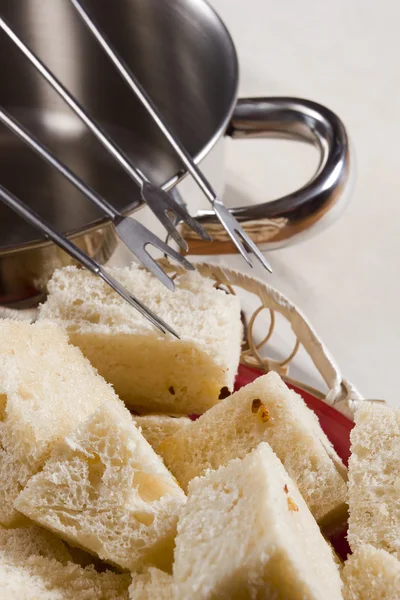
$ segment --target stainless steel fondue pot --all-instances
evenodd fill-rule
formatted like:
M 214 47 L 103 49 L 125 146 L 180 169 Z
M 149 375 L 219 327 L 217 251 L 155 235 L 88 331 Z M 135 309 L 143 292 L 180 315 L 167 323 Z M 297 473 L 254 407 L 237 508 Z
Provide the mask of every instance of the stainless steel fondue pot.
M 275 248 L 295 241 L 311 229 L 331 221 L 346 203 L 350 186 L 351 162 L 347 134 L 339 118 L 328 109 L 314 102 L 292 98 L 261 98 L 237 99 L 238 73 L 237 56 L 230 35 L 217 15 L 204 0 L 87 0 L 85 4 L 138 77 L 195 160 L 207 171 L 212 150 L 222 138 L 286 137 L 315 145 L 320 151 L 319 167 L 311 180 L 299 190 L 276 201 L 231 209 L 263 249 Z M 185 174 L 173 151 L 85 28 L 68 0 L 0 0 L 0 14 L 115 139 L 147 176 L 166 190 L 173 189 Z M 83 179 L 125 214 L 141 208 L 141 200 L 134 184 L 70 110 L 5 36 L 0 35 L 1 104 Z M 98 210 L 9 131 L 0 127 L 0 182 L 101 263 L 108 262 L 116 247 L 116 239 L 112 226 Z M 54 268 L 70 263 L 70 258 L 50 242 L 39 238 L 37 233 L 0 203 L 0 306 L 32 306 L 41 299 Z M 199 254 L 232 252 L 232 247 L 210 211 L 199 211 L 198 216 L 212 233 L 214 241 L 207 243 L 186 234 L 191 252 Z M 212 170 L 218 171 L 222 153 L 217 151 Z M 191 194 L 186 192 L 185 201 L 193 213 Z

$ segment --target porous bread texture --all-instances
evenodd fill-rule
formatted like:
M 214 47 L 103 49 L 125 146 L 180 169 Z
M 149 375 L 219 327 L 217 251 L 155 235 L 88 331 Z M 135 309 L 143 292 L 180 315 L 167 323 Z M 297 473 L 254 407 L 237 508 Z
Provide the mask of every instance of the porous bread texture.
M 31 574 L 29 570 L 22 567 L 16 567 L 12 565 L 2 564 L 0 557 L 0 582 L 1 596 L 2 600 L 62 600 L 62 595 L 58 592 L 47 588 L 44 581 L 38 576 Z
M 331 551 L 295 484 L 289 477 L 282 464 L 267 443 L 262 443 L 243 459 L 235 459 L 217 470 L 207 472 L 205 476 L 193 479 L 189 485 L 188 500 L 178 524 L 173 575 L 176 600 L 250 600 L 254 599 L 327 600 L 342 600 L 342 583 Z
M 117 405 L 107 402 L 75 431 L 57 444 L 41 472 L 32 477 L 16 502 L 17 509 L 33 520 L 53 531 L 72 544 L 80 546 L 97 555 L 103 560 L 133 571 L 149 564 L 165 568 L 171 568 L 174 540 L 179 512 L 186 499 L 183 492 L 152 448 L 137 429 L 129 412 L 121 403 Z
M 132 573 L 132 582 L 129 588 L 129 600 L 173 600 L 172 580 L 172 576 L 156 568 L 150 568 L 140 574 Z
M 128 600 L 128 588 L 132 579 L 129 574 L 117 574 L 110 571 L 99 573 L 92 567 L 83 568 L 71 562 L 64 565 L 56 560 L 42 557 L 30 557 L 22 564 L 12 564 L 4 563 L 3 558 L 0 553 L 0 587 L 2 600 Z
M 38 323 L 34 324 L 0 319 L 0 523 L 7 526 L 15 526 L 22 516 L 14 509 L 14 501 L 30 477 L 40 469 L 49 455 L 53 444 L 57 439 L 71 432 L 103 402 L 119 402 L 111 386 L 100 377 L 79 349 L 69 344 L 65 331 L 53 324 Z
M 37 526 L 31 526 L 26 528 L 0 529 L 0 598 L 4 600 L 128 600 L 128 588 L 132 579 L 128 574 L 116 574 L 109 571 L 99 573 L 92 567 L 83 568 L 72 563 L 63 542 L 48 532 Z
M 257 379 L 221 402 L 199 418 L 161 443 L 159 450 L 163 456 L 166 464 L 185 490 L 193 477 L 201 475 L 209 468 L 214 469 L 234 458 L 242 458 L 262 441 L 267 441 L 282 461 L 289 474 L 295 481 L 315 518 L 320 522 L 328 520 L 329 515 L 345 509 L 346 492 L 345 469 L 319 424 L 317 417 L 305 404 L 301 397 L 288 389 L 277 373 L 270 373 Z
M 368 544 L 386 550 L 400 559 L 400 410 L 376 403 L 366 403 L 355 415 L 355 426 L 351 433 L 351 456 L 349 462 L 348 500 L 349 504 L 349 518 L 348 541 L 353 551 L 361 545 Z
M 7 560 L 15 563 L 22 564 L 28 557 L 33 556 L 56 559 L 59 563 L 66 563 L 71 560 L 71 556 L 66 546 L 61 539 L 41 527 L 32 524 L 26 527 L 7 529 L 0 527 L 0 554 L 7 556 Z
M 400 600 L 400 563 L 398 559 L 381 549 L 377 549 L 370 545 L 362 545 L 349 557 L 345 564 L 342 574 L 342 578 L 344 583 L 344 600 Z
M 191 423 L 190 417 L 176 417 L 164 415 L 144 415 L 142 416 L 135 416 L 134 420 L 138 428 L 140 428 L 142 434 L 156 452 L 162 455 L 159 449 L 160 444 L 168 437 L 179 431 L 184 427 Z
M 100 279 L 84 270 L 69 266 L 56 271 L 48 285 L 49 296 L 40 310 L 40 319 L 54 321 L 65 327 L 72 343 L 78 346 L 108 382 L 112 383 L 118 395 L 132 408 L 141 413 L 158 412 L 172 414 L 202 413 L 218 402 L 222 388 L 232 390 L 239 362 L 242 333 L 239 299 L 214 288 L 212 280 L 203 278 L 196 272 L 176 277 L 176 292 L 169 292 L 153 275 L 135 265 L 128 268 L 108 270 L 111 274 L 148 307 L 175 329 L 181 339 L 162 334 L 144 317 L 125 302 Z

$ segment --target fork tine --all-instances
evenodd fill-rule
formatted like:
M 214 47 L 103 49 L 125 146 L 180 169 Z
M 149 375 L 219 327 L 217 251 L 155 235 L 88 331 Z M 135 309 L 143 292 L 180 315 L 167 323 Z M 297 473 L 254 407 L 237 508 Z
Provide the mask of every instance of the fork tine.
M 126 217 L 115 226 L 119 237 L 135 256 L 139 262 L 143 264 L 147 270 L 153 274 L 164 286 L 171 291 L 175 291 L 175 286 L 173 281 L 164 271 L 148 252 L 145 247 L 148 240 L 151 235 L 150 231 L 133 219 Z M 132 238 L 136 240 L 134 247 L 132 245 Z
M 169 290 L 174 291 L 175 287 L 173 281 L 164 271 L 153 257 L 149 253 L 146 248 L 147 245 L 151 245 L 157 248 L 165 254 L 175 260 L 187 270 L 194 270 L 195 267 L 182 255 L 160 239 L 139 222 L 129 217 L 123 217 L 116 225 L 117 232 L 121 240 L 130 248 L 132 248 L 132 239 L 135 240 L 134 254 L 138 260 L 166 286 Z
M 144 249 L 140 253 L 140 262 L 168 289 L 172 292 L 176 291 L 174 282 L 165 272 L 153 257 Z
M 77 11 L 83 21 L 94 36 L 121 75 L 137 96 L 140 84 L 136 81 L 134 76 L 126 63 L 117 53 L 98 26 L 94 21 L 80 0 L 69 0 Z M 165 204 L 174 212 L 180 216 L 182 220 L 202 238 L 208 241 L 212 240 L 208 233 L 194 218 L 190 216 L 186 209 L 178 206 L 175 200 L 161 189 L 158 202 L 161 202 L 161 197 L 163 194 Z M 187 244 L 176 230 L 168 217 L 164 215 L 165 209 L 156 212 L 154 209 L 155 203 L 153 202 L 150 206 L 174 240 L 186 251 L 187 249 Z M 143 183 L 143 188 L 150 185 L 155 191 L 160 189 L 149 183 Z
M 172 327 L 154 313 L 132 294 L 120 283 L 102 268 L 101 268 L 98 273 L 101 278 L 116 291 L 119 295 L 144 316 L 164 334 L 168 331 L 170 333 L 178 339 L 180 339 L 178 335 Z
M 147 245 L 151 245 L 161 250 L 161 251 L 175 260 L 187 270 L 194 270 L 195 268 L 193 264 L 189 262 L 186 258 L 162 240 L 138 221 L 129 217 L 124 217 L 115 225 L 118 233 L 124 241 L 130 237 L 134 237 L 138 242 L 137 246 L 143 248 Z
M 125 152 L 118 146 L 104 129 L 96 122 L 89 115 L 84 108 L 45 65 L 22 41 L 18 36 L 7 24 L 0 16 L 0 28 L 5 32 L 24 55 L 58 94 L 84 123 L 131 178 L 141 187 L 147 180 L 143 174 L 135 166 Z M 162 224 L 167 228 L 172 226 L 167 216 L 163 214 Z M 175 238 L 178 244 L 187 250 L 186 243 L 181 236 Z M 190 217 L 188 212 L 183 221 L 190 223 Z M 169 229 L 170 234 L 173 235 L 174 231 Z M 178 231 L 175 236 L 179 236 Z
M 182 265 L 186 270 L 191 270 L 191 271 L 195 270 L 195 266 L 190 262 L 182 255 L 160 239 L 155 235 L 153 240 L 153 234 L 149 243 L 160 250 L 166 255 L 172 258 Z
M 187 243 L 176 228 L 176 226 L 167 215 L 167 210 L 170 210 L 176 213 L 176 206 L 170 207 L 169 204 L 166 205 L 162 190 L 146 182 L 142 185 L 141 194 L 142 198 L 146 203 L 167 231 L 170 237 L 186 252 L 188 249 Z M 169 196 L 166 192 L 165 196 Z
M 265 268 L 271 271 L 271 267 L 256 246 L 251 242 L 234 217 L 227 211 L 202 173 L 198 168 L 189 154 L 169 128 L 162 115 L 152 101 L 151 98 L 125 62 L 117 53 L 83 6 L 81 0 L 70 0 L 91 32 L 115 66 L 152 118 L 174 149 L 183 163 L 216 210 L 217 216 L 240 253 L 249 265 L 253 266 L 248 255 L 249 248 Z M 219 207 L 223 207 L 226 210 L 217 212 Z
M 179 207 L 174 209 L 176 214 L 180 219 L 182 221 L 187 225 L 200 237 L 204 240 L 210 242 L 212 241 L 212 238 L 207 230 L 193 217 L 183 208 Z
M 16 196 L 10 192 L 0 184 L 0 199 L 10 208 L 39 231 L 41 232 L 44 237 L 51 240 L 96 276 L 99 276 L 133 307 L 136 309 L 163 333 L 168 331 L 177 338 L 179 337 L 174 330 L 136 298 L 121 284 L 106 272 L 99 263 L 89 256 L 69 239 L 56 230 Z
M 224 205 L 220 201 L 215 201 L 213 205 L 214 212 L 229 235 L 232 241 L 242 256 L 251 267 L 253 266 L 248 253 L 250 250 L 254 255 L 269 272 L 273 271 L 267 260 L 262 254 L 258 247 L 242 228 L 236 219 Z
M 102 197 L 94 190 L 88 186 L 63 163 L 56 158 L 40 141 L 33 136 L 19 123 L 5 111 L 0 108 L 0 121 L 8 127 L 54 168 L 58 171 L 90 200 L 104 211 L 114 224 L 118 233 L 131 252 L 138 257 L 137 249 L 141 247 L 144 239 L 148 238 L 152 234 L 142 226 L 141 231 L 142 235 L 135 234 L 135 223 L 133 219 L 126 217 L 121 217 L 117 211 Z M 170 278 L 161 275 L 159 268 L 154 266 L 149 260 L 146 260 L 146 267 L 152 272 L 171 290 Z M 183 256 L 180 262 L 189 269 L 187 260 L 185 264 Z M 144 259 L 149 255 L 141 255 Z M 167 254 L 168 249 L 164 250 Z M 175 254 L 173 258 L 177 258 Z
M 236 230 L 238 235 L 241 237 L 244 243 L 263 266 L 265 268 L 272 274 L 272 267 L 258 247 L 250 237 L 243 229 L 243 228 L 239 226 L 239 229 Z
M 211 237 L 205 228 L 194 218 L 189 214 L 185 206 L 180 204 L 171 194 L 154 185 L 149 182 L 145 182 L 142 187 L 142 197 L 149 203 L 156 204 L 161 203 L 167 206 L 169 210 L 173 213 L 203 239 L 206 241 L 211 241 Z M 185 251 L 187 250 L 187 245 L 185 241 L 186 246 Z
M 235 219 L 234 227 L 232 227 L 231 218 L 230 220 L 231 214 L 225 207 L 222 203 L 215 201 L 213 207 L 215 214 L 230 237 L 235 246 L 244 259 L 251 268 L 253 267 L 251 260 L 249 258 L 247 253 L 238 237 L 236 233 L 237 224 Z

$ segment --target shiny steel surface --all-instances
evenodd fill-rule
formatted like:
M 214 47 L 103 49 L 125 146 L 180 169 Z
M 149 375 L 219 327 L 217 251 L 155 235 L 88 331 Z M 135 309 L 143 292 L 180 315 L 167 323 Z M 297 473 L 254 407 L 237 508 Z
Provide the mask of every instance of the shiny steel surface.
M 275 98 L 252 98 L 239 100 L 234 112 L 228 133 L 233 139 L 254 138 L 285 138 L 312 144 L 320 150 L 320 161 L 316 173 L 306 185 L 289 195 L 279 199 L 254 205 L 230 209 L 234 216 L 246 227 L 246 222 L 269 220 L 271 225 L 285 218 L 285 227 L 276 227 L 276 232 L 271 238 L 271 230 L 266 228 L 264 241 L 261 233 L 257 244 L 264 249 L 272 249 L 292 242 L 309 227 L 322 221 L 334 207 L 341 208 L 347 203 L 352 184 L 350 151 L 347 133 L 341 120 L 328 108 L 308 100 L 284 97 Z M 212 211 L 201 211 L 197 218 L 204 224 L 217 222 Z M 195 245 L 195 252 L 207 254 L 210 250 L 199 240 Z M 224 248 L 220 246 L 219 251 L 223 252 Z
M 173 329 L 154 313 L 132 294 L 119 282 L 113 277 L 98 263 L 84 252 L 70 240 L 58 232 L 22 201 L 0 184 L 0 200 L 17 214 L 21 217 L 68 254 L 76 261 L 88 270 L 95 275 L 100 277 L 127 302 L 144 316 L 157 328 L 163 333 L 169 332 L 179 339 L 179 337 Z
M 181 207 L 175 207 L 174 200 L 167 193 L 151 183 L 135 166 L 129 158 L 100 125 L 95 122 L 84 108 L 62 84 L 30 48 L 26 46 L 20 38 L 0 16 L 0 27 L 44 78 L 103 145 L 109 153 L 139 187 L 141 192 L 141 197 L 145 202 L 147 197 L 144 191 L 145 184 L 152 189 L 150 206 L 174 240 L 186 251 L 187 245 L 167 215 L 167 211 L 174 212 L 177 208 L 184 223 L 193 229 L 204 239 L 211 241 L 204 229 L 185 211 Z M 112 207 L 108 207 L 105 213 L 112 213 Z M 104 211 L 104 202 L 100 201 L 100 208 Z M 95 203 L 99 205 L 98 199 Z M 49 163 L 54 164 L 54 160 Z
M 321 154 L 321 167 L 315 179 L 294 194 L 265 205 L 235 209 L 234 213 L 246 230 L 251 220 L 258 226 L 263 249 L 287 244 L 337 216 L 348 196 L 351 162 L 346 134 L 340 120 L 324 108 L 296 99 L 251 99 L 239 101 L 235 110 L 238 75 L 236 53 L 228 32 L 210 7 L 202 0 L 118 0 L 118 4 L 106 0 L 85 0 L 85 4 L 117 50 L 138 78 L 190 155 L 198 163 L 225 132 L 235 137 L 284 136 L 318 144 Z M 146 177 L 169 190 L 185 174 L 183 166 L 148 114 L 128 88 L 80 19 L 69 0 L 0 0 L 0 14 L 104 129 Z M 61 160 L 102 197 L 111 199 L 114 207 L 125 214 L 137 209 L 142 201 L 139 190 L 76 116 L 22 56 L 5 35 L 0 35 L 0 75 L 1 79 L 0 104 L 44 143 Z M 99 210 L 4 127 L 0 127 L 0 183 L 25 201 L 58 230 L 68 234 L 78 246 L 102 264 L 109 259 L 116 245 L 115 231 Z M 70 263 L 70 258 L 50 242 L 39 240 L 36 231 L 0 204 L 0 304 L 37 301 L 54 268 Z M 230 252 L 234 250 L 230 241 L 205 243 L 195 238 L 188 230 L 189 252 L 203 253 Z M 272 236 L 264 223 L 271 220 L 280 226 Z M 221 229 L 218 223 L 209 223 L 210 215 L 203 215 L 204 225 Z M 190 207 L 190 197 L 184 198 Z
M 166 286 L 172 292 L 175 288 L 174 283 L 149 253 L 147 247 L 152 246 L 162 251 L 166 257 L 167 256 L 175 260 L 185 268 L 194 271 L 194 266 L 179 253 L 169 246 L 136 220 L 129 216 L 125 216 L 117 210 L 94 190 L 86 185 L 84 181 L 78 177 L 63 163 L 56 158 L 38 139 L 33 136 L 5 111 L 0 109 L 0 121 L 12 131 L 49 164 L 60 173 L 86 197 L 106 214 L 113 224 L 119 237 L 142 264 Z M 181 215 L 185 212 L 179 204 L 174 211 L 175 202 L 171 197 L 171 212 Z M 170 234 L 176 242 L 175 229 Z M 188 219 L 182 219 L 188 226 Z M 22 211 L 22 215 L 26 215 L 28 211 Z M 35 222 L 40 223 L 36 217 Z M 29 223 L 30 219 L 24 219 Z M 40 226 L 35 229 L 41 230 Z M 57 233 L 54 239 L 57 240 Z
M 218 17 L 205 3 L 192 0 L 165 2 L 158 0 L 118 0 L 118 10 L 110 10 L 110 0 L 88 0 L 87 5 L 106 30 L 119 52 L 128 58 L 131 66 L 155 100 L 193 156 L 204 155 L 224 130 L 235 102 L 237 79 L 237 64 L 233 45 Z M 143 107 L 135 99 L 87 29 L 68 0 L 19 0 L 15 2 L 0 0 L 0 15 L 59 79 L 147 177 L 157 184 L 171 184 L 177 177 L 181 165 Z M 0 104 L 46 144 L 56 155 L 104 197 L 112 198 L 117 209 L 127 211 L 141 204 L 140 191 L 73 113 L 25 59 L 7 36 L 2 34 L 0 38 L 0 54 L 8 60 L 2 60 L 0 66 L 1 81 Z M 0 181 L 12 191 L 25 198 L 49 221 L 63 231 L 70 232 L 102 219 L 101 212 L 82 200 L 80 195 L 6 131 L 0 130 Z M 0 248 L 38 239 L 36 232 L 23 224 L 6 209 L 0 208 Z
M 235 102 L 237 79 L 237 63 L 234 47 L 221 21 L 205 3 L 189 0 L 162 3 L 158 0 L 118 0 L 118 10 L 110 10 L 109 0 L 91 0 L 88 4 L 108 32 L 120 53 L 125 56 L 179 134 L 191 154 L 200 160 L 224 132 Z M 19 0 L 15 2 L 0 0 L 0 15 L 60 80 L 147 178 L 167 189 L 182 176 L 181 165 L 139 102 L 135 100 L 67 0 Z M 61 160 L 101 196 L 112 200 L 114 207 L 126 214 L 139 207 L 142 201 L 139 190 L 76 116 L 24 58 L 6 35 L 0 36 L 0 53 L 8 59 L 0 61 L 0 105 L 42 141 Z M 5 128 L 0 128 L 0 183 L 22 198 L 54 227 L 73 236 L 76 243 L 102 263 L 109 258 L 116 245 L 115 234 L 100 210 L 84 199 L 78 191 L 47 165 Z M 34 300 L 42 295 L 47 279 L 55 267 L 70 263 L 70 259 L 51 244 L 38 238 L 37 232 L 7 208 L 0 204 L 0 304 Z
M 52 275 L 55 269 L 70 265 L 75 264 L 72 258 L 53 243 L 45 241 L 29 243 L 2 251 L 0 255 L 0 305 L 18 308 L 32 308 L 44 300 L 47 282 Z M 101 264 L 106 264 L 113 254 L 117 246 L 117 238 L 114 227 L 107 223 L 87 230 L 83 233 L 79 232 L 68 236 L 81 250 Z M 0 203 L 0 211 L 4 204 Z M 19 219 L 25 224 L 25 220 Z

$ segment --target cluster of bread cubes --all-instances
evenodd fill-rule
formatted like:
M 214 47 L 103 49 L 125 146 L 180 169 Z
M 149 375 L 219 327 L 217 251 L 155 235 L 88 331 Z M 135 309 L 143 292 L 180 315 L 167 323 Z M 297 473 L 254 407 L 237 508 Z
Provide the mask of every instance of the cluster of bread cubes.
M 113 273 L 122 283 L 179 332 L 180 339 L 162 335 L 95 277 L 72 266 L 56 272 L 49 286 L 49 295 L 35 324 L 0 319 L 0 599 L 5 600 L 168 600 L 254 599 L 289 600 L 371 600 L 400 598 L 400 481 L 397 477 L 400 446 L 400 412 L 377 404 L 366 405 L 357 415 L 348 474 L 311 409 L 272 372 L 234 393 L 233 388 L 240 355 L 242 332 L 239 301 L 196 273 L 177 278 L 175 293 L 166 291 L 146 271 L 134 266 Z M 323 534 L 346 521 L 348 504 L 350 509 L 348 539 L 353 553 L 343 566 Z M 195 421 L 188 418 L 189 414 L 203 415 Z

